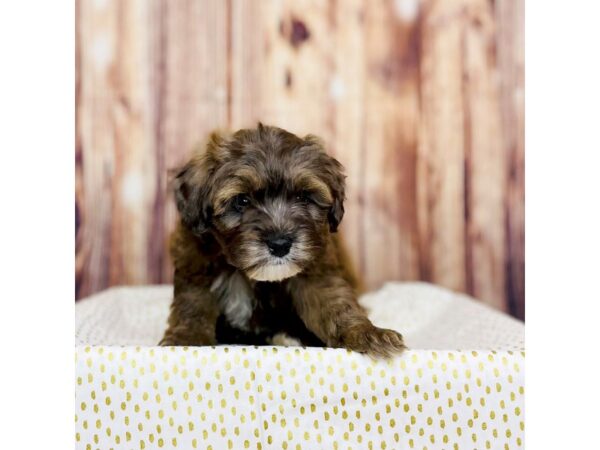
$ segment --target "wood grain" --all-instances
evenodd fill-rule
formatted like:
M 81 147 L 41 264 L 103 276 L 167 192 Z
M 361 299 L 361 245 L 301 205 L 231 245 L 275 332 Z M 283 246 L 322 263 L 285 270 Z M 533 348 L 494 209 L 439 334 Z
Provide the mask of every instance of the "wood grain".
M 502 144 L 499 90 L 494 65 L 495 53 L 494 42 L 495 26 L 493 20 L 493 12 L 487 0 L 470 1 L 464 11 L 463 60 L 463 84 L 466 163 L 465 167 L 467 226 L 467 290 L 478 298 L 501 310 L 507 310 L 505 288 L 505 229 L 497 224 L 505 223 L 505 190 L 506 170 Z
M 332 33 L 330 47 L 332 69 L 327 84 L 327 90 L 330 101 L 330 114 L 334 115 L 331 124 L 331 134 L 328 150 L 344 165 L 346 172 L 346 192 L 345 215 L 340 229 L 343 234 L 348 250 L 353 257 L 356 267 L 362 274 L 366 273 L 366 254 L 364 243 L 366 238 L 363 219 L 364 196 L 362 190 L 364 182 L 364 166 L 363 161 L 365 153 L 365 131 L 364 126 L 366 110 L 365 103 L 366 90 L 365 81 L 367 75 L 366 58 L 367 43 L 365 22 L 366 11 L 362 0 L 338 1 L 331 15 Z
M 111 232 L 111 242 L 109 258 L 109 278 L 111 284 L 139 284 L 148 280 L 148 234 L 154 195 L 156 191 L 156 177 L 147 174 L 155 174 L 156 159 L 154 154 L 155 142 L 152 99 L 154 90 L 150 79 L 153 72 L 153 56 L 150 52 L 152 25 L 149 20 L 150 3 L 142 1 L 128 1 L 111 4 L 115 18 L 114 63 L 109 75 L 111 83 L 111 126 L 114 139 L 114 173 L 112 185 Z
M 506 168 L 506 197 L 505 208 L 506 225 L 505 262 L 506 272 L 507 296 L 505 301 L 511 313 L 520 318 L 525 318 L 525 253 L 525 206 L 524 202 L 525 188 L 524 172 L 525 168 L 524 145 L 524 67 L 525 63 L 524 46 L 524 0 L 496 0 L 495 5 L 497 28 L 497 64 L 499 73 L 504 164 Z
M 365 52 L 366 77 L 365 92 L 365 115 L 363 127 L 362 155 L 361 159 L 363 188 L 360 194 L 362 199 L 363 245 L 368 246 L 362 269 L 370 287 L 380 287 L 385 281 L 393 279 L 415 280 L 420 278 L 416 192 L 416 163 L 418 142 L 419 100 L 419 36 L 420 26 L 417 16 L 407 18 L 399 15 L 391 2 L 380 1 L 372 3 L 365 10 L 366 47 Z
M 421 250 L 423 254 L 422 274 L 425 279 L 459 291 L 466 291 L 465 192 L 465 169 L 464 102 L 462 86 L 462 59 L 463 9 L 465 4 L 464 0 L 433 0 L 424 6 L 421 28 L 420 87 L 421 103 L 421 120 L 420 125 L 417 175 L 420 180 L 417 187 L 419 202 L 418 208 Z
M 111 246 L 112 192 L 115 153 L 114 148 L 114 134 L 112 130 L 112 86 L 109 75 L 113 62 L 116 34 L 116 16 L 110 7 L 98 8 L 91 2 L 79 1 L 76 8 L 77 20 L 77 88 L 76 139 L 77 189 L 76 208 L 78 221 L 76 247 L 76 292 L 79 297 L 98 291 L 110 285 L 109 272 L 109 250 Z
M 169 172 L 183 163 L 191 148 L 213 129 L 252 126 L 259 120 L 300 133 L 321 135 L 330 152 L 344 164 L 348 176 L 346 214 L 342 227 L 350 251 L 362 274 L 367 288 L 375 289 L 388 280 L 426 280 L 468 293 L 497 308 L 524 317 L 523 48 L 523 1 L 489 0 L 263 0 L 150 0 L 78 0 L 76 35 L 76 223 L 76 283 L 78 299 L 115 284 L 165 283 L 171 280 L 171 266 L 166 249 L 166 240 L 176 221 L 176 211 L 168 192 Z

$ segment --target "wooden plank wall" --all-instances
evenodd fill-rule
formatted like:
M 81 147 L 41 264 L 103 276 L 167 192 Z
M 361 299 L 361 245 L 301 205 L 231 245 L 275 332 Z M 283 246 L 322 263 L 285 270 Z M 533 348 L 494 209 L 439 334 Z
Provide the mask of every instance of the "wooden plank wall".
M 524 122 L 523 99 L 524 39 L 523 0 L 177 0 L 77 0 L 76 39 L 77 64 L 76 209 L 77 231 L 76 285 L 78 298 L 117 284 L 165 283 L 172 279 L 165 241 L 175 222 L 177 213 L 167 191 L 167 171 L 183 163 L 191 147 L 213 129 L 252 126 L 259 120 L 302 134 L 313 133 L 323 137 L 332 153 L 346 166 L 348 177 L 347 213 L 342 228 L 353 256 L 370 289 L 390 280 L 426 280 L 468 293 L 493 306 L 524 318 Z

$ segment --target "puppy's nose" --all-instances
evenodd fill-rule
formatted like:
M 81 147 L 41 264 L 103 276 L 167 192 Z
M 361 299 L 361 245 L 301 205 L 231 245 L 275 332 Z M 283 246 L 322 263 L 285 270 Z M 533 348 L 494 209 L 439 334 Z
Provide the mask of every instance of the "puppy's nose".
M 278 257 L 282 257 L 288 254 L 292 244 L 292 239 L 288 236 L 279 234 L 275 234 L 266 237 L 265 242 L 267 245 L 271 254 Z

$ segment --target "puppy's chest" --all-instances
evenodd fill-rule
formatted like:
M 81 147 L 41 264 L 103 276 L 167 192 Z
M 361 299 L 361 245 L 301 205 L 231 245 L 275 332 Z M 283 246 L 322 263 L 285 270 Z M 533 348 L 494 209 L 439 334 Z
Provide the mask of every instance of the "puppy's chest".
M 291 315 L 295 315 L 290 297 L 281 283 L 257 282 L 251 282 L 238 271 L 223 273 L 218 276 L 211 286 L 211 290 L 217 297 L 221 314 L 225 319 L 229 326 L 246 332 L 261 333 L 277 330 L 277 324 Z

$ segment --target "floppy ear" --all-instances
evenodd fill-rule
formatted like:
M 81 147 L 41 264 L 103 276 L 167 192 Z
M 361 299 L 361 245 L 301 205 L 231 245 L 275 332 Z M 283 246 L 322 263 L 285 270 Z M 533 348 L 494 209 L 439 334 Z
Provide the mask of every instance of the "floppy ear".
M 209 225 L 212 211 L 208 199 L 210 182 L 209 184 L 210 172 L 209 161 L 207 156 L 197 158 L 193 158 L 178 171 L 173 182 L 174 194 L 177 207 L 184 225 L 197 235 L 203 234 L 207 229 Z
M 323 141 L 319 138 L 313 135 L 306 135 L 304 141 L 321 153 L 318 159 L 318 171 L 325 180 L 330 188 L 333 199 L 333 203 L 328 212 L 328 219 L 330 232 L 336 232 L 344 214 L 344 208 L 343 204 L 345 199 L 345 181 L 344 168 L 340 162 L 327 154 Z
M 177 172 L 173 182 L 174 193 L 177 206 L 183 223 L 196 235 L 200 235 L 206 232 L 211 222 L 211 218 L 213 211 L 210 196 L 214 180 L 214 176 L 218 166 L 228 158 L 231 135 L 224 131 L 212 131 L 204 147 L 200 147 L 194 151 L 194 156 Z
M 328 219 L 330 232 L 336 232 L 344 214 L 345 186 L 345 178 L 341 171 L 341 164 L 332 158 L 331 158 L 335 163 L 336 168 L 333 180 L 330 184 L 333 198 L 333 202 L 328 214 Z
M 334 198 L 333 204 L 328 213 L 328 217 L 330 232 L 336 232 L 339 225 L 343 217 L 344 213 L 343 199 L 335 197 Z

